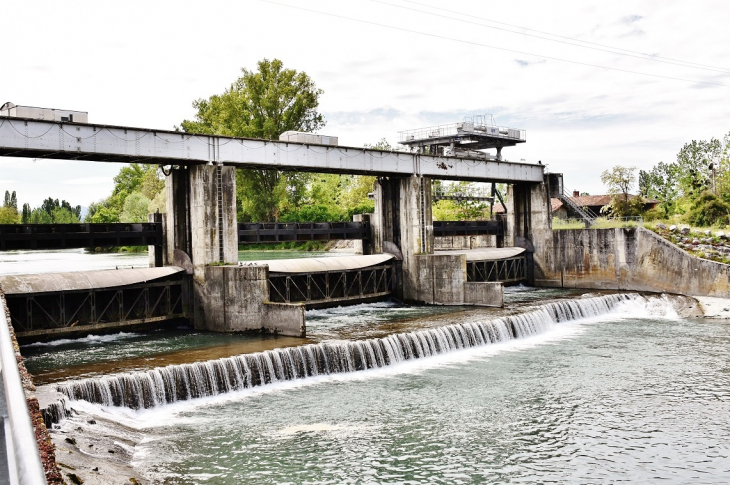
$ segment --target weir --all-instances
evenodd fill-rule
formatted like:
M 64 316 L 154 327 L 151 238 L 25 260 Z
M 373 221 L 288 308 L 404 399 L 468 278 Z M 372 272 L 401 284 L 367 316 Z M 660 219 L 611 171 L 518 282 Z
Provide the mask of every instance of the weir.
M 502 160 L 502 148 L 526 142 L 524 131 L 493 126 L 483 120 L 440 127 L 436 130 L 405 132 L 403 143 L 411 146 L 410 153 L 296 142 L 225 137 L 128 127 L 0 117 L 0 155 L 122 163 L 135 162 L 164 165 L 167 213 L 152 215 L 148 229 L 158 231 L 148 239 L 151 265 L 183 267 L 191 279 L 188 315 L 196 329 L 222 331 L 260 330 L 287 335 L 305 336 L 304 306 L 327 301 L 350 301 L 388 293 L 403 301 L 441 305 L 502 305 L 501 281 L 533 281 L 532 254 L 540 245 L 535 241 L 550 224 L 544 166 Z M 375 175 L 375 213 L 361 216 L 361 221 L 324 227 L 248 225 L 240 228 L 236 220 L 236 168 Z M 245 242 L 328 239 L 336 237 L 361 239 L 364 255 L 392 254 L 396 261 L 391 269 L 377 275 L 353 274 L 339 294 L 338 280 L 319 272 L 295 277 L 270 274 L 268 266 L 237 266 L 238 243 Z M 487 221 L 482 224 L 434 223 L 431 211 L 433 180 L 460 180 L 514 184 L 506 204 L 507 222 Z M 468 237 L 476 235 L 494 236 L 494 244 L 504 247 L 516 246 L 525 250 L 525 256 L 508 264 L 475 265 L 462 255 L 434 252 L 435 236 Z M 49 236 L 50 244 L 98 244 L 105 241 L 93 233 L 97 228 L 85 227 L 77 235 Z M 473 149 L 497 149 L 497 157 L 462 149 L 465 142 Z M 28 231 L 23 235 L 0 236 L 0 241 L 29 238 Z
M 386 367 L 417 359 L 424 359 L 458 350 L 479 347 L 540 334 L 559 323 L 607 314 L 617 309 L 621 303 L 644 297 L 618 294 L 583 299 L 558 301 L 542 305 L 536 310 L 486 321 L 457 324 L 359 341 L 337 341 L 280 349 L 204 362 L 163 367 L 141 372 L 112 375 L 62 383 L 56 389 L 70 400 L 83 400 L 108 406 L 121 406 L 135 409 L 155 407 L 175 402 L 231 392 L 278 382 L 305 379 L 318 376 L 355 372 Z M 53 413 L 64 414 L 57 407 Z

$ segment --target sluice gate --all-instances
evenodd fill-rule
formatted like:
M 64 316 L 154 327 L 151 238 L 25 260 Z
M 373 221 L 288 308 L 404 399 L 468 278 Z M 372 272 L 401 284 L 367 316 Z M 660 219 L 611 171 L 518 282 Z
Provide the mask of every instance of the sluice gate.
M 5 293 L 12 324 L 19 338 L 97 330 L 148 323 L 187 317 L 186 299 L 189 283 L 183 270 L 176 267 L 111 270 L 83 272 L 8 276 L 0 277 L 0 282 Z

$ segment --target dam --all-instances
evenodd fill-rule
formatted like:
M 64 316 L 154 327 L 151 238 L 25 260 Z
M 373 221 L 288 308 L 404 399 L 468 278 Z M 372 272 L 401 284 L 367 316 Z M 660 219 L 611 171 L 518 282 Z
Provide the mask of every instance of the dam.
M 661 244 L 644 228 L 552 231 L 549 197 L 562 194 L 562 175 L 545 173 L 543 166 L 511 163 L 499 156 L 475 160 L 449 151 L 407 154 L 286 142 L 189 136 L 174 132 L 96 125 L 11 120 L 19 130 L 0 132 L 3 154 L 112 162 L 141 161 L 171 166 L 166 181 L 168 211 L 141 225 L 0 228 L 2 249 L 26 252 L 133 241 L 150 246 L 146 267 L 2 275 L 1 283 L 25 365 L 35 378 L 45 424 L 51 431 L 61 469 L 93 481 L 124 473 L 141 482 L 221 483 L 307 481 L 323 482 L 552 481 L 651 480 L 661 478 L 721 483 L 727 455 L 721 446 L 727 382 L 720 362 L 727 330 L 721 323 L 704 320 L 694 295 L 728 296 L 728 267 L 694 259 L 670 244 Z M 237 166 L 375 174 L 375 212 L 348 223 L 239 224 L 235 220 L 234 170 Z M 507 182 L 504 218 L 487 221 L 433 221 L 431 179 Z M 358 254 L 299 259 L 239 261 L 238 245 L 265 241 L 355 239 Z M 687 271 L 703 275 L 677 285 L 671 282 Z M 523 133 L 506 131 L 506 141 L 521 142 Z M 676 470 L 677 461 L 691 464 Z

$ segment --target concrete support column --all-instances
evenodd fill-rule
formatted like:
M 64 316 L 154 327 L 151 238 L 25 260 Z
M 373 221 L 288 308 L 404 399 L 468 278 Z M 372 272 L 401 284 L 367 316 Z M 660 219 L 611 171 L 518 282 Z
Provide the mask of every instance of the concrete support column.
M 375 185 L 375 213 L 371 220 L 373 231 L 373 253 L 391 252 L 402 258 L 402 284 L 401 299 L 418 301 L 419 280 L 418 275 L 418 255 L 433 254 L 434 237 L 433 232 L 431 179 L 427 177 L 412 176 L 405 178 L 379 178 Z
M 525 184 L 508 185 L 506 207 L 507 205 L 507 225 L 505 237 L 505 246 L 514 246 L 526 248 L 528 255 L 528 280 L 533 285 L 535 277 L 532 269 L 539 272 L 546 256 L 551 252 L 552 244 L 551 207 L 546 184 Z
M 206 266 L 224 264 L 237 264 L 238 252 L 236 209 L 235 168 L 216 165 L 197 165 L 172 171 L 166 179 L 167 211 L 167 255 L 169 263 L 181 265 L 193 273 L 193 292 L 192 319 L 196 329 L 220 330 L 226 327 L 216 325 L 211 312 L 206 289 L 207 279 L 212 273 L 206 271 Z
M 181 250 L 190 258 L 197 278 L 203 277 L 202 268 L 210 264 L 236 264 L 238 255 L 235 179 L 235 167 L 198 165 L 173 171 L 166 179 L 167 203 L 167 254 L 169 262 L 175 260 L 174 250 Z

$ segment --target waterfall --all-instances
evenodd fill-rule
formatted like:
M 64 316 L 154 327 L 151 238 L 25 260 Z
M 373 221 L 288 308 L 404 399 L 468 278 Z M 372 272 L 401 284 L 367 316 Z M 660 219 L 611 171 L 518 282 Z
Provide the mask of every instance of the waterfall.
M 636 295 L 608 295 L 599 297 L 558 301 L 542 305 L 535 310 L 482 322 L 462 323 L 359 341 L 333 341 L 241 355 L 203 362 L 162 367 L 141 372 L 127 373 L 67 382 L 58 385 L 57 390 L 72 400 L 83 400 L 108 406 L 122 406 L 135 409 L 155 407 L 169 403 L 214 395 L 277 382 L 330 374 L 355 372 L 367 369 L 380 368 L 400 362 L 526 337 L 544 332 L 557 323 L 610 313 L 619 303 L 643 297 Z

